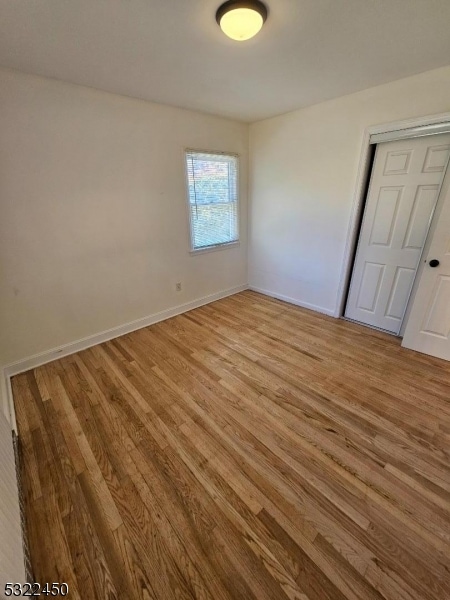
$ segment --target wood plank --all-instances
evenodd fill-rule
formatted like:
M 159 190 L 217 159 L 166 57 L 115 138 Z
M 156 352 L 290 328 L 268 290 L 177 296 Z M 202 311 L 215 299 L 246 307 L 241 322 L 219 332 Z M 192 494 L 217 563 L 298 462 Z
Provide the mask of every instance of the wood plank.
M 12 385 L 21 442 L 23 482 L 32 561 L 37 581 L 69 581 L 70 598 L 107 599 L 264 600 L 442 600 L 450 596 L 450 368 L 446 362 L 402 349 L 396 337 L 321 315 L 248 290 L 14 377 Z

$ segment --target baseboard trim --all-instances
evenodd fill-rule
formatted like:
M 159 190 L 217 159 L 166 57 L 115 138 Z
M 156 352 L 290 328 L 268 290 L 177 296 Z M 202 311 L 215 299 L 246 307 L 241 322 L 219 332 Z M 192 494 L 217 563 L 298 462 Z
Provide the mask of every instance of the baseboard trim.
M 329 309 L 316 305 L 310 303 L 304 302 L 298 300 L 282 294 L 254 286 L 249 285 L 247 289 L 284 301 L 291 304 L 330 316 L 334 317 L 335 313 L 334 309 Z
M 248 285 L 244 284 L 205 296 L 190 302 L 182 304 L 124 324 L 61 346 L 34 355 L 26 358 L 3 366 L 1 382 L 5 406 L 4 411 L 7 417 L 9 411 L 11 427 L 17 432 L 13 399 L 10 379 L 13 376 L 96 345 L 137 330 L 162 321 L 248 289 Z
M 11 429 L 17 433 L 17 429 L 15 413 L 14 406 L 12 400 L 12 393 L 10 377 L 6 375 L 4 369 L 0 366 L 0 398 L 1 404 L 0 409 L 6 419 L 10 423 Z

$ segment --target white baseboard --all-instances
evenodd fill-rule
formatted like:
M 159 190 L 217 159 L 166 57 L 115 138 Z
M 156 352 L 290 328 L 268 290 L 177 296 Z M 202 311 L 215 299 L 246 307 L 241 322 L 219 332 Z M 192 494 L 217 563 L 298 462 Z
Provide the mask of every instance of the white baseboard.
M 15 415 L 10 378 L 13 376 L 96 345 L 186 312 L 204 305 L 248 289 L 247 284 L 224 290 L 169 309 L 164 310 L 130 322 L 58 347 L 34 355 L 12 363 L 5 365 L 0 371 L 2 381 L 0 382 L 5 414 L 10 416 L 9 420 L 12 427 L 17 433 Z
M 249 285 L 248 289 L 262 294 L 268 296 L 281 300 L 294 305 L 321 313 L 330 316 L 334 317 L 335 313 L 334 309 L 329 309 L 316 305 L 310 303 L 304 302 L 298 300 L 272 291 Z
M 11 429 L 17 432 L 16 422 L 15 415 L 14 407 L 12 402 L 12 398 L 11 385 L 10 378 L 5 375 L 3 368 L 0 367 L 0 411 L 9 423 L 11 425 Z

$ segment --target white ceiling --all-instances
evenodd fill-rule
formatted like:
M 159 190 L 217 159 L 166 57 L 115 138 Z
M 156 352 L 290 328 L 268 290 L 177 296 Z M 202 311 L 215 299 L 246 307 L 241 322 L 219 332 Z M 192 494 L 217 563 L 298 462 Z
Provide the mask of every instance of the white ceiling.
M 215 11 L 222 0 L 0 0 L 0 64 L 7 67 L 89 86 L 116 93 L 249 121 L 253 121 L 414 74 L 450 63 L 450 0 L 266 0 L 270 15 L 260 34 L 248 42 L 234 42 L 225 37 L 215 22 Z

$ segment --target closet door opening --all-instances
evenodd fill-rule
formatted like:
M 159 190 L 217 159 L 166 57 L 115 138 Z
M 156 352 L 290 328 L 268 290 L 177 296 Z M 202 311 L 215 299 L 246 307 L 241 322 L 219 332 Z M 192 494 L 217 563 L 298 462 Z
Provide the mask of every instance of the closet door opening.
M 372 169 L 345 311 L 346 318 L 398 335 L 401 330 L 406 309 L 437 202 L 450 155 L 450 133 L 394 141 L 382 142 L 377 145 Z

